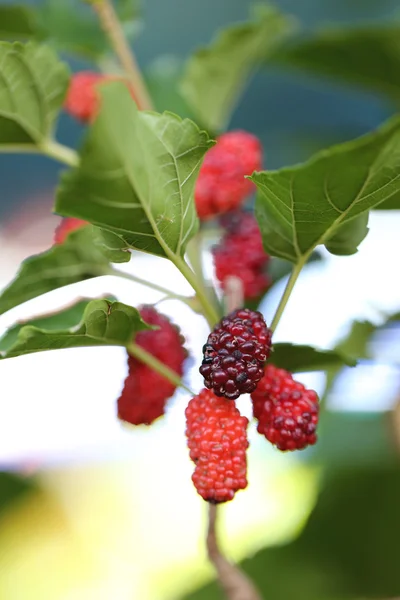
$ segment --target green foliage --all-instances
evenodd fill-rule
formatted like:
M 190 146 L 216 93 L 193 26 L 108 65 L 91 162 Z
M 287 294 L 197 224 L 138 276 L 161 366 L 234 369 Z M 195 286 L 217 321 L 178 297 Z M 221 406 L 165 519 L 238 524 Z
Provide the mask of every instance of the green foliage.
M 0 6 L 0 39 L 13 41 L 18 40 L 26 40 L 30 39 L 35 35 L 37 30 L 36 17 L 34 10 L 27 6 L 23 5 L 15 5 L 8 4 Z
M 312 37 L 294 43 L 282 48 L 271 57 L 267 57 L 267 63 L 271 61 L 285 67 L 292 67 L 304 69 L 312 73 L 325 76 L 373 91 L 383 93 L 397 103 L 400 99 L 400 48 L 398 42 L 400 34 L 400 23 L 396 22 L 392 25 L 381 25 L 365 26 L 355 29 L 339 27 L 333 27 L 319 31 Z
M 160 57 L 160 58 L 153 62 L 151 66 L 145 72 L 146 83 L 155 107 L 158 112 L 162 112 L 167 110 L 179 115 L 181 118 L 192 118 L 193 114 L 184 98 L 180 90 L 180 83 L 182 76 L 183 66 L 181 61 L 177 58 L 173 56 Z
M 398 575 L 397 550 L 400 528 L 397 497 L 400 492 L 400 473 L 398 465 L 390 466 L 382 464 L 372 468 L 346 469 L 333 472 L 330 477 L 325 479 L 323 489 L 316 506 L 299 539 L 282 546 L 262 549 L 253 557 L 242 562 L 241 566 L 261 591 L 262 597 L 283 600 L 294 598 L 298 600 L 314 600 L 365 599 L 397 597 L 400 592 L 400 584 Z M 222 600 L 223 594 L 215 582 L 188 596 L 186 600 Z
M 15 503 L 23 498 L 27 494 L 37 489 L 37 486 L 32 478 L 25 477 L 9 472 L 0 472 L 0 515 Z
M 278 171 L 254 173 L 251 178 L 259 190 L 256 206 L 256 214 L 262 234 L 265 248 L 269 254 L 302 264 L 319 244 L 325 244 L 330 251 L 337 251 L 341 254 L 354 254 L 357 244 L 366 235 L 366 224 L 361 218 L 362 214 L 400 191 L 400 120 L 394 117 L 376 131 L 353 141 L 335 146 L 316 155 L 304 164 Z M 358 216 L 358 222 L 349 225 Z
M 91 227 L 86 227 L 71 233 L 63 244 L 54 246 L 49 250 L 43 253 L 29 258 L 23 262 L 20 269 L 15 278 L 0 295 L 0 315 L 20 304 L 47 292 L 57 289 L 64 286 L 98 276 L 104 275 L 109 272 L 109 261 L 97 247 L 93 245 Z
M 121 236 L 113 232 L 102 229 L 98 227 L 93 227 L 93 241 L 96 246 L 101 252 L 110 262 L 121 263 L 129 262 L 131 257 L 131 253 L 129 248 L 126 244 Z
M 170 113 L 159 114 L 138 111 L 126 87 L 119 82 L 103 86 L 101 113 L 89 133 L 82 151 L 80 166 L 64 175 L 57 197 L 55 211 L 64 215 L 78 217 L 117 233 L 121 239 L 122 249 L 132 248 L 173 259 L 183 256 L 187 243 L 197 231 L 198 221 L 193 199 L 194 185 L 204 154 L 212 144 L 205 132 L 201 132 L 192 121 L 184 120 Z
M 50 48 L 30 42 L 26 44 L 2 42 L 0 46 L 0 145 L 25 147 L 40 146 L 45 144 L 51 138 L 55 120 L 62 104 L 67 88 L 69 77 L 67 65 L 59 61 Z
M 266 5 L 258 5 L 253 20 L 247 23 L 233 25 L 222 31 L 210 45 L 197 51 L 189 60 L 181 84 L 183 94 L 199 122 L 210 131 L 215 132 L 225 128 L 244 88 L 254 70 L 282 41 L 292 30 L 293 22 L 273 7 Z
M 17 323 L 6 332 L 0 340 L 0 351 L 8 351 L 16 342 L 20 331 L 24 326 L 29 325 L 35 326 L 36 328 L 43 329 L 48 331 L 64 329 L 69 329 L 79 324 L 82 319 L 85 310 L 88 304 L 92 300 L 88 299 L 82 299 L 59 311 L 26 321 Z M 115 298 L 107 298 L 111 301 Z
M 57 0 L 40 0 L 34 11 L 30 6 L 6 4 L 0 7 L 0 39 L 6 39 L 12 41 L 29 39 L 46 43 L 58 51 L 66 52 L 80 58 L 99 61 L 109 52 L 109 43 L 107 37 L 99 26 L 97 17 L 92 7 L 86 6 L 82 0 L 68 0 L 68 2 L 61 2 Z M 139 8 L 137 2 L 133 0 L 117 0 L 114 4 L 119 17 L 124 22 L 124 26 L 129 35 L 134 29 L 133 24 L 138 17 Z
M 78 326 L 63 330 L 56 330 L 42 329 L 32 325 L 25 325 L 19 330 L 16 341 L 2 353 L 1 358 L 9 358 L 49 350 L 106 345 L 126 346 L 131 343 L 135 334 L 139 331 L 150 328 L 142 320 L 137 309 L 119 302 L 114 302 L 99 299 L 88 302 L 85 308 L 82 320 Z M 4 345 L 3 339 L 0 346 Z
M 278 367 L 293 372 L 321 371 L 333 367 L 340 368 L 344 366 L 356 366 L 356 357 L 350 357 L 338 350 L 322 350 L 306 345 L 297 345 L 289 343 L 277 343 L 273 345 L 273 351 L 268 361 Z

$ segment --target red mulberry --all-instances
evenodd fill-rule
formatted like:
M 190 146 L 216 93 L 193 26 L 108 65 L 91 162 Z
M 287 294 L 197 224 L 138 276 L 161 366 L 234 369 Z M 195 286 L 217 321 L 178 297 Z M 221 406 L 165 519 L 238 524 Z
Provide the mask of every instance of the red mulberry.
M 86 221 L 76 218 L 68 217 L 62 219 L 60 223 L 55 230 L 54 235 L 54 244 L 62 244 L 66 239 L 71 232 L 76 230 L 88 224 Z
M 161 375 L 134 357 L 128 356 L 128 363 L 129 371 L 121 394 L 117 402 L 118 408 L 118 417 L 122 420 L 135 425 L 144 424 L 149 425 L 164 413 L 166 401 L 175 393 L 175 386 Z M 160 327 L 156 330 L 149 330 L 140 332 L 136 335 L 135 342 L 182 377 L 184 361 L 188 355 L 183 345 L 184 340 L 176 326 L 171 323 L 167 317 L 159 313 L 151 306 L 145 306 L 139 311 L 145 322 Z
M 244 131 L 232 131 L 218 136 L 216 145 L 208 151 L 203 162 L 196 185 L 195 194 L 196 208 L 200 219 L 208 219 L 235 209 L 253 192 L 254 184 L 244 177 L 262 168 L 262 150 L 260 142 L 256 136 Z
M 199 395 L 191 399 L 185 411 L 187 427 L 186 434 L 190 451 L 190 457 L 196 466 L 192 479 L 198 493 L 203 499 L 212 503 L 218 503 L 232 500 L 236 491 L 247 487 L 246 473 L 247 469 L 246 451 L 249 446 L 246 434 L 248 419 L 240 414 L 234 403 L 216 397 L 211 391 L 203 389 Z
M 77 73 L 72 76 L 66 98 L 64 104 L 65 111 L 77 119 L 85 123 L 93 121 L 97 114 L 99 106 L 99 95 L 96 89 L 97 84 L 118 80 L 123 81 L 129 86 L 132 97 L 135 99 L 134 91 L 126 81 L 120 77 L 112 76 L 89 71 L 83 71 Z
M 264 363 L 269 356 L 271 344 L 271 332 L 266 325 L 261 313 L 247 309 L 240 309 L 225 316 L 209 335 L 206 343 L 203 348 L 204 357 L 199 372 L 204 376 L 204 385 L 218 396 L 223 396 L 232 400 L 238 398 L 241 394 L 253 392 L 263 375 Z
M 224 289 L 226 279 L 230 276 L 238 277 L 243 283 L 244 298 L 249 299 L 257 298 L 268 289 L 271 284 L 271 280 L 266 271 L 270 258 L 264 251 L 261 235 L 256 219 L 249 213 L 239 213 L 232 216 L 227 225 L 227 231 L 219 244 L 213 248 L 213 254 L 216 276 Z
M 317 439 L 316 432 L 318 421 L 319 406 L 316 392 L 306 389 L 304 385 L 294 380 L 291 374 L 272 365 L 267 365 L 264 376 L 251 396 L 253 405 L 253 413 L 258 422 L 257 430 L 280 450 L 285 451 L 300 450 L 316 443 Z

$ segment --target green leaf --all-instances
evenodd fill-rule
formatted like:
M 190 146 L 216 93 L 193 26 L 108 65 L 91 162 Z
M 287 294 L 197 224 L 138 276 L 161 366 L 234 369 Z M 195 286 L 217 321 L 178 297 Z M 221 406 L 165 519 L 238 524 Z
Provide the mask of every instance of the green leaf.
M 325 244 L 329 250 L 329 241 L 336 236 L 336 251 L 338 243 L 342 253 L 354 253 L 357 243 L 365 233 L 365 226 L 360 227 L 362 214 L 400 191 L 400 118 L 393 118 L 376 131 L 350 142 L 338 145 L 317 154 L 306 163 L 277 171 L 254 173 L 250 179 L 257 185 L 259 192 L 256 204 L 256 214 L 263 238 L 264 246 L 268 253 L 297 263 L 303 263 L 318 245 Z M 355 217 L 360 217 L 360 222 L 344 229 Z
M 378 210 L 400 210 L 400 193 L 392 195 L 388 200 L 387 200 L 381 203 L 378 206 L 374 207 Z
M 69 78 L 67 66 L 58 59 L 51 49 L 45 46 L 40 46 L 30 42 L 26 44 L 2 42 L 0 46 L 0 144 L 23 147 L 38 146 L 45 143 L 52 135 L 54 123 L 64 98 Z
M 255 69 L 269 53 L 273 51 L 292 30 L 294 22 L 271 6 L 261 4 L 255 12 L 254 20 L 241 24 L 235 24 L 220 32 L 208 47 L 200 49 L 189 59 L 181 85 L 182 92 L 192 110 L 201 124 L 211 131 L 218 131 L 225 128 L 244 88 Z
M 30 7 L 22 5 L 15 5 L 8 4 L 0 6 L 0 39 L 13 41 L 18 40 L 24 40 L 31 39 L 37 32 L 36 18 L 34 10 Z
M 10 507 L 20 502 L 30 493 L 37 491 L 39 487 L 38 485 L 32 477 L 23 476 L 9 472 L 0 472 L 0 515 Z
M 359 244 L 364 240 L 368 233 L 369 229 L 368 227 L 369 213 L 365 212 L 358 217 L 341 226 L 339 226 L 336 232 L 325 244 L 326 249 L 331 253 L 335 255 L 351 255 L 357 253 Z
M 278 367 L 293 372 L 323 371 L 331 367 L 355 366 L 357 362 L 355 358 L 350 357 L 338 350 L 320 350 L 308 345 L 297 345 L 289 343 L 277 343 L 273 345 L 273 351 L 268 361 Z
M 5 359 L 48 350 L 107 345 L 126 346 L 131 343 L 134 335 L 142 330 L 151 328 L 143 322 L 137 309 L 119 302 L 113 302 L 106 300 L 93 300 L 87 304 L 82 320 L 78 327 L 74 327 L 70 329 L 49 331 L 30 325 L 22 327 L 14 344 L 1 354 L 1 358 Z
M 93 227 L 93 241 L 96 246 L 110 262 L 121 263 L 129 262 L 131 258 L 131 252 L 129 247 L 124 241 L 122 237 L 115 233 L 98 227 Z
M 155 107 L 158 112 L 170 111 L 183 117 L 188 118 L 192 118 L 193 114 L 184 98 L 180 90 L 180 83 L 183 69 L 181 60 L 173 56 L 162 56 L 153 62 L 145 73 L 145 77 L 147 86 Z
M 271 58 L 272 62 L 285 66 L 299 68 L 340 81 L 369 90 L 381 92 L 398 103 L 400 99 L 400 47 L 398 41 L 400 37 L 400 23 L 396 22 L 392 25 L 383 25 L 365 26 L 355 29 L 346 29 L 342 27 L 332 27 L 318 32 L 312 37 L 292 44 L 275 53 Z
M 40 295 L 67 285 L 85 280 L 90 278 L 107 274 L 109 270 L 109 260 L 93 245 L 91 227 L 85 227 L 71 233 L 63 244 L 54 246 L 49 250 L 41 254 L 31 257 L 24 261 L 14 280 L 3 291 L 0 296 L 0 315 L 14 307 Z
M 41 38 L 57 50 L 73 54 L 85 59 L 94 60 L 109 51 L 109 44 L 106 36 L 99 25 L 97 17 L 92 7 L 87 6 L 80 0 L 68 0 L 68 2 L 61 2 L 57 0 L 46 0 L 38 5 L 37 14 L 42 30 Z
M 198 221 L 193 198 L 195 182 L 204 154 L 214 144 L 192 121 L 167 113 L 161 114 L 138 111 L 126 87 L 118 82 L 103 86 L 101 113 L 91 129 L 82 150 L 80 166 L 64 174 L 56 201 L 56 212 L 68 216 L 77 216 L 96 225 L 114 232 L 120 236 L 124 249 L 132 248 L 173 259 L 184 255 L 186 245 L 198 228 Z
M 77 325 L 81 322 L 85 310 L 91 299 L 82 299 L 59 311 L 18 323 L 9 329 L 0 339 L 0 351 L 8 351 L 15 343 L 22 328 L 28 324 L 40 329 L 49 330 L 69 329 Z M 107 298 L 107 300 L 113 301 L 115 298 Z

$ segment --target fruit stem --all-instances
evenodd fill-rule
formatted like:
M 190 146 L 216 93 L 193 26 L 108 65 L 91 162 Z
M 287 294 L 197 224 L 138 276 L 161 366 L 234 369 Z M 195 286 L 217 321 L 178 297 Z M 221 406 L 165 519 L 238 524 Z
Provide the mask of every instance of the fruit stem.
M 220 317 L 216 309 L 210 301 L 204 288 L 202 282 L 198 280 L 194 272 L 185 261 L 185 260 L 177 256 L 173 256 L 171 259 L 175 265 L 181 272 L 196 293 L 196 295 L 203 309 L 203 313 L 211 328 L 219 321 Z
M 208 557 L 210 561 L 214 566 L 217 573 L 219 582 L 228 600 L 263 600 L 252 583 L 242 571 L 236 566 L 228 561 L 222 554 L 219 547 L 216 529 L 217 517 L 219 510 L 216 504 L 209 504 L 208 517 L 208 528 L 206 541 Z
M 294 287 L 296 282 L 305 263 L 307 259 L 303 259 L 296 264 L 294 266 L 285 288 L 271 323 L 270 329 L 274 332 L 276 330 Z
M 225 303 L 227 312 L 229 313 L 237 309 L 242 307 L 244 303 L 244 294 L 243 283 L 241 279 L 235 276 L 229 276 L 225 281 Z
M 177 294 L 166 288 L 155 283 L 145 280 L 134 275 L 126 272 L 121 271 L 112 267 L 111 266 L 107 274 L 120 277 L 139 284 L 164 294 L 169 298 L 179 300 L 186 304 L 192 308 L 191 299 L 183 295 Z
M 121 24 L 115 11 L 111 0 L 97 0 L 90 2 L 98 16 L 102 28 L 108 37 L 113 48 L 123 68 L 133 87 L 133 90 L 139 110 L 153 110 L 153 104 L 134 54 L 128 43 Z
M 184 389 L 193 396 L 195 396 L 193 391 L 183 383 L 179 375 L 140 346 L 133 342 L 127 345 L 127 350 L 130 355 L 133 356 L 164 377 L 171 383 L 176 386 L 182 387 Z
M 69 166 L 74 167 L 78 166 L 79 162 L 79 156 L 77 152 L 71 148 L 62 144 L 50 139 L 45 141 L 39 146 L 39 150 L 45 155 Z

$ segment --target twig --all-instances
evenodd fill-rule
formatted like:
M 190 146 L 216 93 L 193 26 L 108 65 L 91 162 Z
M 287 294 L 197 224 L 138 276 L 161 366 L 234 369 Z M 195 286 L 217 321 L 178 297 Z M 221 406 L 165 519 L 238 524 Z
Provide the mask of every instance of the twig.
M 208 527 L 206 543 L 209 560 L 214 565 L 218 578 L 220 584 L 228 600 L 261 600 L 261 597 L 253 584 L 243 572 L 235 565 L 229 562 L 226 557 L 222 554 L 219 548 L 216 529 L 218 510 L 217 505 L 210 503 L 208 514 Z M 230 312 L 243 305 L 244 300 L 243 283 L 238 277 L 229 277 L 225 282 L 225 298 L 226 310 Z
M 208 530 L 206 539 L 208 556 L 210 561 L 215 567 L 218 577 L 219 582 L 228 600 L 262 600 L 261 596 L 249 578 L 235 565 L 229 562 L 221 553 L 219 549 L 216 531 L 217 507 L 215 504 L 210 504 L 208 515 Z
M 89 0 L 97 14 L 102 27 L 108 37 L 117 56 L 127 76 L 132 84 L 136 101 L 139 109 L 144 110 L 153 110 L 152 102 L 134 54 L 129 45 L 125 36 L 123 29 L 112 4 L 111 0 Z

